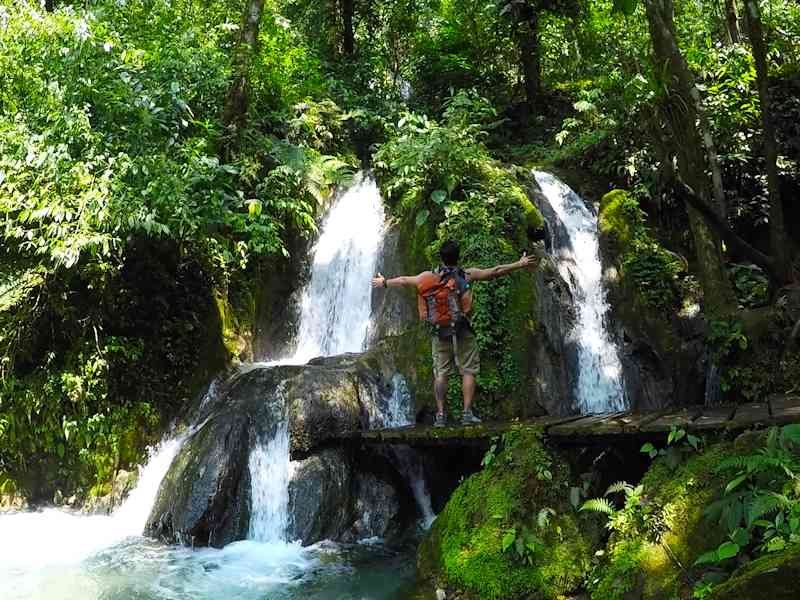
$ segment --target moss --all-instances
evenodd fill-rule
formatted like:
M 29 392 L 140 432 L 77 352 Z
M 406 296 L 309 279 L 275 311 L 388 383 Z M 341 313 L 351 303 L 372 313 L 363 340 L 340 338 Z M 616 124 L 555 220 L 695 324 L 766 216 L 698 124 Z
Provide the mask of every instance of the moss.
M 516 428 L 504 436 L 504 448 L 484 470 L 468 478 L 454 493 L 421 546 L 418 556 L 419 575 L 481 599 L 555 598 L 578 587 L 591 558 L 592 540 L 580 526 L 579 519 L 567 501 L 570 471 L 567 465 L 542 445 L 539 431 Z M 503 552 L 502 538 L 511 528 L 520 531 L 527 527 L 537 539 L 531 565 L 522 561 L 512 548 Z M 548 525 L 539 528 L 536 521 L 540 510 L 547 507 L 556 512 Z
M 598 226 L 601 234 L 613 237 L 616 243 L 623 247 L 631 241 L 635 225 L 630 210 L 630 196 L 625 190 L 613 190 L 601 198 Z
M 615 533 L 609 544 L 607 559 L 599 569 L 599 574 L 592 584 L 592 598 L 599 600 L 616 600 L 640 586 L 643 600 L 662 600 L 679 598 L 686 594 L 689 586 L 687 576 L 678 565 L 689 569 L 701 554 L 717 546 L 725 537 L 724 530 L 704 517 L 704 508 L 721 494 L 725 481 L 713 471 L 722 458 L 742 450 L 728 442 L 721 442 L 712 446 L 702 453 L 694 455 L 673 471 L 664 459 L 656 460 L 642 480 L 646 501 L 660 510 L 666 530 L 659 543 L 647 542 L 642 532 L 633 525 Z
M 760 558 L 738 569 L 729 580 L 714 588 L 711 600 L 725 600 L 733 598 L 740 600 L 760 600 L 765 597 L 771 600 L 795 600 L 798 596 L 798 570 L 800 570 L 800 545 L 796 545 L 782 552 L 768 555 Z

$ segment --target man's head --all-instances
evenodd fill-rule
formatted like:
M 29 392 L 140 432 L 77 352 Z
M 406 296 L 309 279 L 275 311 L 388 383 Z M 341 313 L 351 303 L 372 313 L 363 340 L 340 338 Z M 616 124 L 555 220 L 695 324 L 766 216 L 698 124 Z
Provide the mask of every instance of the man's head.
M 459 245 L 456 241 L 449 239 L 442 244 L 439 251 L 441 260 L 445 266 L 453 267 L 458 266 L 460 254 L 460 250 Z

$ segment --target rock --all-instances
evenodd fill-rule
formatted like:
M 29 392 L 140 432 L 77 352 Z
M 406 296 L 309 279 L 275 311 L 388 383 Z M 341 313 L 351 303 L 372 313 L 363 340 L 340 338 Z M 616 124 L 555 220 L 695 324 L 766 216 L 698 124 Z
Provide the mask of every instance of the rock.
M 111 492 L 102 496 L 89 496 L 80 508 L 81 512 L 88 514 L 110 514 L 116 508 L 122 504 L 129 494 L 134 488 L 138 480 L 138 474 L 124 470 L 119 470 L 111 483 Z M 71 507 L 78 501 L 75 495 L 63 502 Z
M 248 463 L 251 442 L 250 414 L 228 410 L 205 423 L 184 445 L 165 476 L 145 528 L 146 534 L 170 543 L 183 543 L 188 545 L 221 547 L 228 543 L 245 538 L 249 522 L 249 495 L 250 485 Z
M 594 546 L 599 536 L 599 527 L 591 515 L 576 513 L 569 503 L 569 483 L 573 477 L 567 462 L 545 448 L 536 432 L 515 432 L 505 437 L 505 447 L 485 469 L 469 477 L 459 486 L 435 521 L 429 533 L 420 546 L 417 559 L 418 575 L 422 581 L 467 597 L 491 600 L 546 599 L 561 597 L 579 587 L 592 560 Z M 526 529 L 537 536 L 530 563 L 520 560 L 513 549 L 503 551 L 503 540 L 512 530 L 521 537 Z M 548 525 L 538 526 L 540 510 L 550 508 Z
M 535 284 L 537 292 L 537 326 L 534 338 L 530 342 L 530 371 L 533 383 L 529 390 L 529 403 L 540 406 L 546 414 L 565 415 L 574 413 L 577 401 L 575 396 L 578 355 L 577 345 L 571 338 L 570 334 L 575 322 L 575 311 L 572 295 L 568 286 L 556 269 L 549 258 L 545 258 L 542 266 L 536 273 Z
M 289 512 L 290 516 L 288 536 L 289 540 L 301 540 L 305 546 L 323 539 L 338 539 L 350 526 L 354 518 L 354 508 L 351 494 L 352 482 L 352 474 L 349 460 L 342 449 L 327 449 L 304 460 L 294 463 L 289 488 Z
M 734 598 L 738 600 L 795 600 L 798 596 L 798 573 L 800 569 L 800 546 L 796 545 L 784 551 L 764 556 L 755 560 L 736 570 L 728 580 L 714 588 L 710 598 L 714 600 L 726 600 Z
M 356 479 L 357 494 L 355 500 L 354 511 L 356 518 L 349 536 L 355 540 L 376 537 L 384 538 L 398 526 L 397 522 L 400 512 L 400 506 L 396 490 L 392 485 L 370 473 L 363 474 L 359 473 Z
M 368 340 L 368 347 L 372 347 L 374 343 L 389 336 L 403 335 L 410 327 L 415 325 L 418 318 L 414 293 L 410 290 L 393 290 L 391 294 L 381 289 L 374 289 L 372 295 L 372 309 L 371 322 Z M 396 225 L 390 225 L 384 236 L 383 246 L 378 262 L 377 271 L 389 277 L 413 273 L 407 272 L 400 247 L 402 242 L 400 228 Z
M 626 192 L 616 189 L 602 198 L 599 219 L 599 234 L 600 250 L 605 268 L 604 278 L 613 326 L 619 345 L 626 390 L 632 410 L 651 410 L 681 404 L 703 404 L 705 393 L 705 382 L 708 369 L 704 342 L 705 332 L 699 309 L 681 310 L 677 307 L 666 309 L 653 307 L 640 292 L 639 285 L 625 276 L 622 262 L 635 234 L 648 235 L 644 223 L 633 219 L 625 207 L 627 198 Z M 658 248 L 658 241 L 652 238 L 652 243 Z
M 278 422 L 287 421 L 290 434 L 290 456 L 295 462 L 295 473 L 290 486 L 290 539 L 301 539 L 306 545 L 327 538 L 337 539 L 350 529 L 355 519 L 355 497 L 350 457 L 340 450 L 321 449 L 327 442 L 350 431 L 365 429 L 383 412 L 390 385 L 370 364 L 381 364 L 382 358 L 374 355 L 345 355 L 316 360 L 305 366 L 257 367 L 241 375 L 221 388 L 221 396 L 200 413 L 202 425 L 184 445 L 166 475 L 146 527 L 147 534 L 171 543 L 178 542 L 200 546 L 221 546 L 246 536 L 250 517 L 250 494 L 249 455 L 255 444 L 273 439 Z
M 665 530 L 658 544 L 647 541 L 645 532 L 639 531 L 632 520 L 611 538 L 605 556 L 606 561 L 598 570 L 600 577 L 594 582 L 591 590 L 593 599 L 626 598 L 646 600 L 691 597 L 685 575 L 676 565 L 676 561 L 690 568 L 701 554 L 718 546 L 726 537 L 724 529 L 706 518 L 703 510 L 721 495 L 727 481 L 714 471 L 721 459 L 742 452 L 751 452 L 754 439 L 735 444 L 722 442 L 708 448 L 702 453 L 692 455 L 683 463 L 673 469 L 665 458 L 659 458 L 652 465 L 642 480 L 647 505 L 657 510 L 650 518 L 653 523 L 661 523 Z M 699 573 L 694 573 L 695 578 L 699 580 Z

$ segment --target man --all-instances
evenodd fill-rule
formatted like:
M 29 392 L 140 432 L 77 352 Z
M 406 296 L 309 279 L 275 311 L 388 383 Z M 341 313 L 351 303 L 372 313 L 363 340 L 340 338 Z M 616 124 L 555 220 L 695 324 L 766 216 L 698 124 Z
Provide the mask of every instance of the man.
M 456 373 L 456 367 L 462 375 L 463 405 L 462 424 L 476 424 L 482 421 L 471 412 L 476 385 L 475 377 L 479 370 L 479 353 L 474 333 L 468 320 L 472 302 L 471 282 L 489 281 L 535 265 L 537 259 L 524 255 L 516 262 L 486 269 L 472 268 L 462 269 L 458 266 L 460 250 L 457 242 L 448 239 L 440 248 L 440 255 L 443 265 L 433 271 L 426 271 L 415 276 L 402 276 L 388 279 L 379 273 L 372 281 L 373 288 L 413 286 L 417 289 L 420 318 L 432 323 L 432 347 L 434 378 L 434 391 L 437 407 L 437 412 L 434 423 L 437 428 L 445 426 L 444 404 L 448 386 L 448 377 Z

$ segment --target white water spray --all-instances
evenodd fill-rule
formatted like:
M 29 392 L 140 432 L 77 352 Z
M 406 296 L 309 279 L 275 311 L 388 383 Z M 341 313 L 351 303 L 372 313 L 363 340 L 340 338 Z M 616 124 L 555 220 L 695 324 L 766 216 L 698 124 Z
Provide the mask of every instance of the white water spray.
M 336 200 L 322 223 L 319 238 L 313 248 L 311 278 L 302 295 L 296 350 L 294 355 L 269 364 L 304 364 L 314 357 L 364 351 L 371 314 L 371 278 L 375 271 L 379 249 L 383 237 L 385 215 L 379 190 L 373 178 L 358 174 L 353 185 Z M 248 539 L 272 543 L 285 541 L 288 522 L 288 486 L 291 478 L 290 441 L 287 422 L 278 423 L 273 439 L 259 442 L 251 451 L 249 465 L 251 484 L 251 520 Z
M 534 175 L 549 203 L 568 233 L 569 243 L 554 249 L 561 275 L 571 285 L 577 308 L 577 321 L 571 334 L 578 344 L 578 379 L 576 393 L 580 411 L 584 414 L 613 412 L 626 409 L 626 401 L 622 379 L 622 367 L 617 349 L 610 337 L 605 324 L 608 307 L 602 281 L 602 265 L 600 259 L 596 217 L 586 206 L 581 198 L 565 184 L 549 173 L 535 171 Z
M 99 551 L 129 537 L 141 535 L 164 476 L 187 436 L 183 435 L 163 442 L 151 452 L 150 458 L 141 471 L 138 483 L 124 503 L 111 516 L 85 516 L 53 508 L 38 512 L 26 512 L 0 517 L 0 564 L 4 567 L 30 568 L 42 565 L 74 564 Z

